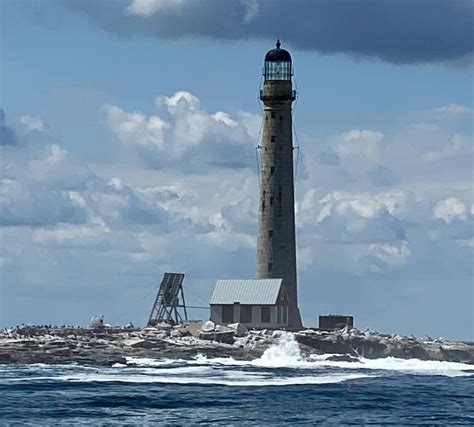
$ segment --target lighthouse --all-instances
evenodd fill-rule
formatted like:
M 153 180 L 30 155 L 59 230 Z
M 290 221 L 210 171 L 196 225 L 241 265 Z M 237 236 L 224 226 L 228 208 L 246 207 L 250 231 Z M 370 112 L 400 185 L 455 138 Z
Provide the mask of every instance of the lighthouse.
M 288 298 L 288 322 L 290 328 L 301 328 L 302 324 L 297 299 L 296 231 L 295 226 L 294 190 L 292 103 L 296 98 L 296 92 L 293 88 L 292 80 L 293 72 L 291 54 L 281 47 L 279 39 L 275 48 L 266 53 L 263 72 L 264 79 L 263 87 L 260 91 L 260 98 L 264 106 L 262 141 L 260 145 L 260 189 L 258 225 L 256 275 L 258 279 L 281 278 L 286 289 Z

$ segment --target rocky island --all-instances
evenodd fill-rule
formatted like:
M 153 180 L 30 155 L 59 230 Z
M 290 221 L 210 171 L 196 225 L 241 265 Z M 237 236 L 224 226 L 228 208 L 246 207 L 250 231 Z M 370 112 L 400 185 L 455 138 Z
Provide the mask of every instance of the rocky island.
M 92 328 L 72 327 L 26 326 L 0 330 L 0 364 L 18 363 L 27 364 L 37 363 L 54 364 L 76 363 L 87 365 L 109 366 L 119 363 L 126 363 L 126 357 L 143 357 L 157 359 L 191 359 L 201 355 L 211 358 L 218 357 L 231 357 L 237 360 L 250 360 L 260 357 L 268 348 L 277 343 L 284 331 L 266 330 L 248 330 L 241 324 L 222 326 L 207 321 L 203 324 L 190 322 L 174 327 L 167 324 L 160 324 L 155 327 L 139 328 L 131 327 L 110 327 Z M 454 341 L 440 338 L 436 339 L 384 334 L 369 330 L 361 330 L 347 327 L 337 331 L 326 331 L 315 329 L 305 329 L 292 333 L 299 346 L 303 357 L 326 354 L 329 360 L 354 361 L 390 357 L 398 358 L 457 362 L 474 364 L 474 342 Z

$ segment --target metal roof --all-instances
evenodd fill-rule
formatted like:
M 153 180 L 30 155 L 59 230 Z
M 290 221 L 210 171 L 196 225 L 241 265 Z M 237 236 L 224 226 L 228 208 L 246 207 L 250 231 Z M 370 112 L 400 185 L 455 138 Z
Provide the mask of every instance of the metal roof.
M 290 53 L 286 50 L 280 48 L 281 44 L 279 40 L 277 40 L 276 47 L 276 48 L 269 51 L 267 53 L 265 57 L 265 61 L 272 62 L 276 62 L 280 61 L 291 62 L 291 57 Z
M 276 304 L 278 296 L 282 283 L 282 279 L 275 278 L 273 279 L 222 279 L 217 281 L 210 301 L 210 305 L 233 304 L 235 303 L 257 305 L 270 304 Z

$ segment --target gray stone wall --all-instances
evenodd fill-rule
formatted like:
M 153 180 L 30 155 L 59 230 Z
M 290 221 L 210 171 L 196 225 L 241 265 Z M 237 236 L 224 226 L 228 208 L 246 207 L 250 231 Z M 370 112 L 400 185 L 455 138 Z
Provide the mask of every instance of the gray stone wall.
M 290 327 L 302 327 L 297 300 L 296 235 L 295 235 L 294 186 L 293 155 L 292 126 L 292 104 L 294 97 L 291 81 L 266 81 L 261 94 L 261 98 L 264 103 L 264 123 L 261 148 L 259 217 L 258 224 L 257 251 L 257 278 L 282 278 L 288 294 Z

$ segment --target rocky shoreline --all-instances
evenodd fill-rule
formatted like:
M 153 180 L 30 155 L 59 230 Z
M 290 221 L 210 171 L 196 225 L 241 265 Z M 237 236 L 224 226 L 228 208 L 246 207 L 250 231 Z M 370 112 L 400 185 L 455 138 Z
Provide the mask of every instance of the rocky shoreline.
M 25 364 L 41 363 L 48 364 L 60 364 L 75 363 L 87 365 L 105 365 L 109 366 L 119 363 L 126 364 L 128 357 L 143 357 L 155 359 L 191 359 L 201 355 L 211 358 L 222 357 L 231 357 L 237 360 L 252 360 L 259 357 L 271 346 L 277 344 L 283 331 L 259 330 L 248 330 L 239 323 L 225 327 L 207 322 L 202 325 L 192 323 L 174 327 L 164 324 L 152 328 L 114 327 L 92 328 L 69 327 L 29 326 L 0 330 L 0 364 L 20 363 Z M 305 329 L 294 333 L 294 338 L 298 342 L 303 358 L 313 354 L 331 354 L 328 358 L 334 360 L 356 361 L 362 358 L 371 359 L 390 357 L 413 359 L 458 362 L 474 365 L 474 342 L 453 341 L 444 339 L 421 338 L 382 334 L 371 330 L 346 329 L 335 331 L 325 331 L 314 329 Z

